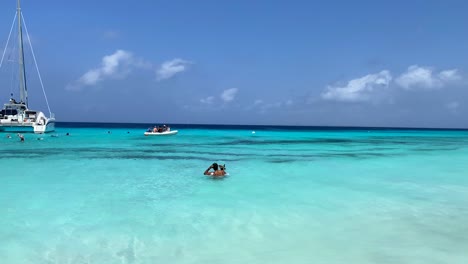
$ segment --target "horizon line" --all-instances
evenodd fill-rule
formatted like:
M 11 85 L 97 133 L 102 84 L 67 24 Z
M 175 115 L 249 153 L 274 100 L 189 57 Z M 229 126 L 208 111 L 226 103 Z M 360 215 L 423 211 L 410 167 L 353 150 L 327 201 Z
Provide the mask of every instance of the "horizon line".
M 399 126 L 395 127 L 387 126 L 359 126 L 351 125 L 353 126 L 341 125 L 291 125 L 257 124 L 219 124 L 197 123 L 181 123 L 159 122 L 144 123 L 128 122 L 107 122 L 85 121 L 55 121 L 59 124 L 64 123 L 75 123 L 98 124 L 119 124 L 148 125 L 160 124 L 173 125 L 196 126 L 231 126 L 246 127 L 250 126 L 255 127 L 277 127 L 300 128 L 327 128 L 331 129 L 335 128 L 342 129 L 357 129 L 361 130 L 370 129 L 388 130 L 392 129 L 403 130 L 462 130 L 468 130 L 468 128 L 454 127 L 411 127 Z

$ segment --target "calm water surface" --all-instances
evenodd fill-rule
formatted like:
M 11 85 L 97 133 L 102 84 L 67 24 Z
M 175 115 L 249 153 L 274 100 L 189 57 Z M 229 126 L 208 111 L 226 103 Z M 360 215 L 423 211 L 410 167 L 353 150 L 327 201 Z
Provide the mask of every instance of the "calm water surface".
M 166 137 L 144 137 L 145 126 L 123 125 L 63 124 L 54 134 L 40 135 L 27 134 L 24 144 L 15 136 L 9 140 L 4 133 L 0 133 L 0 262 L 4 264 L 81 263 L 342 263 L 425 263 L 468 264 L 468 131 L 406 130 L 341 130 L 233 127 L 179 127 L 179 135 Z M 203 172 L 212 162 L 225 163 L 230 176 L 218 181 L 203 176 Z

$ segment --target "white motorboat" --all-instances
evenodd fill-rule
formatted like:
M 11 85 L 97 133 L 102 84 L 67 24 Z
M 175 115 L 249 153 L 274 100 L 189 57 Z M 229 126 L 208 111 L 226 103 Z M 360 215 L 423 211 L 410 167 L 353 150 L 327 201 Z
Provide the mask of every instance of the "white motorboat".
M 0 69 L 1 67 L 7 50 L 16 50 L 14 49 L 7 49 L 16 20 L 17 20 L 18 40 L 18 59 L 16 60 L 19 66 L 19 103 L 13 97 L 13 93 L 11 93 L 11 98 L 8 103 L 4 104 L 3 108 L 0 112 L 0 131 L 13 132 L 28 132 L 41 133 L 50 132 L 55 130 L 55 121 L 54 114 L 51 113 L 38 67 L 28 32 L 20 6 L 20 0 L 17 0 L 17 10 L 8 38 L 0 63 Z M 23 37 L 23 23 L 31 50 L 32 57 L 34 61 L 49 112 L 49 118 L 42 111 L 36 110 L 29 109 L 28 99 L 25 64 L 24 60 Z
M 147 136 L 161 136 L 174 135 L 178 133 L 178 131 L 176 130 L 171 130 L 173 131 L 157 132 L 145 132 L 144 135 Z

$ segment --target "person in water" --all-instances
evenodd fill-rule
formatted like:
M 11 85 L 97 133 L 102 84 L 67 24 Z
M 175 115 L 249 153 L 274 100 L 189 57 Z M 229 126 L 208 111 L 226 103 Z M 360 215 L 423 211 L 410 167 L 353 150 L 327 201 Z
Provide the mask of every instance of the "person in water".
M 225 169 L 225 165 L 218 165 L 217 163 L 213 163 L 212 165 L 205 170 L 204 175 L 213 176 L 222 176 L 226 175 Z M 209 171 L 212 169 L 213 169 L 213 171 Z

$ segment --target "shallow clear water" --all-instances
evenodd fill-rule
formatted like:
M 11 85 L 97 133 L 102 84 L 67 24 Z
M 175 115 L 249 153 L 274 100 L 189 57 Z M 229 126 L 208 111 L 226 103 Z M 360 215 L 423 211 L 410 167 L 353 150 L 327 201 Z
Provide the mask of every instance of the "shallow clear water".
M 27 134 L 23 144 L 14 136 L 10 140 L 0 133 L 0 263 L 310 263 L 456 263 L 468 263 L 468 131 L 393 130 L 293 130 L 269 128 L 257 130 L 255 134 L 247 127 L 240 129 L 217 127 L 180 127 L 178 135 L 165 137 L 143 137 L 143 127 L 74 127 L 69 125 L 56 130 L 57 136 Z M 203 172 L 212 162 L 225 163 L 230 176 L 219 181 L 203 176 Z

